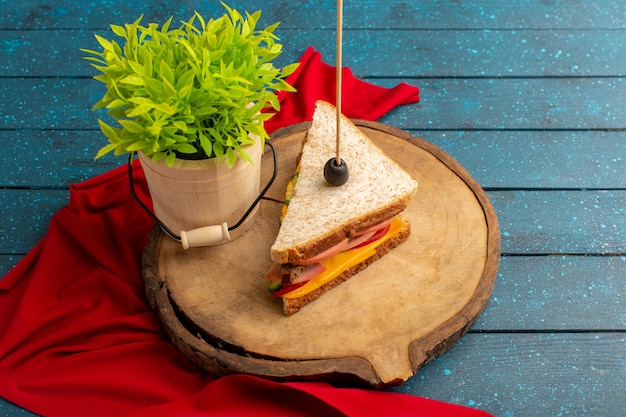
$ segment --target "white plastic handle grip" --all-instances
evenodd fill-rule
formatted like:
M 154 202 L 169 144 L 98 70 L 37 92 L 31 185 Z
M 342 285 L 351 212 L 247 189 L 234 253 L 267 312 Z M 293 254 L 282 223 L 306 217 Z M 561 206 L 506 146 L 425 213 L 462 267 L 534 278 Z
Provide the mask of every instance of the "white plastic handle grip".
M 187 231 L 181 231 L 180 235 L 183 248 L 187 249 L 191 247 L 196 247 L 211 246 L 230 241 L 230 236 L 227 223 L 225 222 L 220 225 L 207 226 Z

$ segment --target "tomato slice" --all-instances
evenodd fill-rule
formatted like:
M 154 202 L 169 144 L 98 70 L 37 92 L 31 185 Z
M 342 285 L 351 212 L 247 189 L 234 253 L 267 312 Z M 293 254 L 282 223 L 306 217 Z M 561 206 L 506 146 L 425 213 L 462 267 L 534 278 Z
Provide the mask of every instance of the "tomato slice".
M 292 262 L 295 265 L 306 265 L 320 262 L 331 257 L 344 250 L 349 240 L 346 238 L 336 245 L 312 257 L 300 261 Z
M 283 285 L 277 290 L 272 292 L 273 297 L 274 296 L 279 297 L 301 287 L 307 283 L 305 282 L 307 281 L 295 284 L 289 284 Z

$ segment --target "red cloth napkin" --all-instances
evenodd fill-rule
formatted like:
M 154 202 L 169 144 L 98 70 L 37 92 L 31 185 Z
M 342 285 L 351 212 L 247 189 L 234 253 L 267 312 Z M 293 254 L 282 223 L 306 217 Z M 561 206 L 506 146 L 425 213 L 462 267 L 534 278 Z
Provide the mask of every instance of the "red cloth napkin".
M 0 283 L 0 396 L 36 413 L 48 416 L 242 416 L 246 415 L 263 416 L 489 416 L 481 411 L 408 395 L 374 390 L 337 388 L 325 383 L 279 383 L 245 375 L 235 375 L 216 379 L 195 365 L 170 343 L 157 316 L 146 304 L 141 273 L 141 256 L 152 222 L 130 196 L 125 165 L 96 178 L 71 186 L 69 204 L 54 215 L 46 235 Z M 289 123 L 305 118 L 295 108 L 309 109 L 322 94 L 315 94 L 315 85 L 329 83 L 332 68 L 322 64 L 317 53 L 309 49 L 303 58 L 303 68 L 292 79 L 305 95 L 289 94 L 282 97 L 284 108 L 289 110 Z M 346 97 L 351 116 L 365 119 L 408 100 L 417 101 L 417 88 L 408 86 L 401 87 L 413 94 L 399 101 L 392 89 L 387 98 L 378 87 L 350 79 L 351 91 Z M 139 195 L 149 199 L 142 170 L 135 163 L 134 169 Z M 373 97 L 370 90 L 380 95 L 367 106 L 352 105 L 352 101 L 365 103 Z M 274 128 L 283 122 L 281 113 L 274 119 Z
M 274 117 L 266 122 L 265 126 L 269 133 L 282 127 L 301 122 L 312 120 L 316 100 L 324 100 L 334 105 L 336 101 L 336 68 L 323 62 L 320 53 L 309 47 L 300 59 L 300 67 L 286 80 L 297 89 L 296 93 L 279 92 L 279 98 L 281 105 L 279 117 Z M 350 118 L 369 120 L 376 120 L 397 106 L 419 102 L 419 89 L 406 83 L 401 83 L 392 88 L 385 88 L 368 83 L 356 78 L 348 67 L 342 67 L 342 114 Z

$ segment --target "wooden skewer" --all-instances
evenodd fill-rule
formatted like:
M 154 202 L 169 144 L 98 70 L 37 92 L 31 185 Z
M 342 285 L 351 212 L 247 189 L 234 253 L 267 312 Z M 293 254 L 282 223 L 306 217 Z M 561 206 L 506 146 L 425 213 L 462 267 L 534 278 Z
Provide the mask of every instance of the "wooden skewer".
M 337 0 L 337 23 L 336 46 L 336 155 L 328 160 L 324 166 L 324 177 L 327 182 L 334 186 L 340 186 L 347 182 L 349 177 L 349 172 L 347 164 L 341 158 L 340 154 L 342 107 L 342 19 L 342 0 Z
M 342 107 L 341 109 L 342 95 L 342 37 L 343 5 L 343 0 L 337 0 L 337 18 L 336 41 L 336 160 L 335 162 L 338 167 L 341 163 L 340 148 L 341 121 Z

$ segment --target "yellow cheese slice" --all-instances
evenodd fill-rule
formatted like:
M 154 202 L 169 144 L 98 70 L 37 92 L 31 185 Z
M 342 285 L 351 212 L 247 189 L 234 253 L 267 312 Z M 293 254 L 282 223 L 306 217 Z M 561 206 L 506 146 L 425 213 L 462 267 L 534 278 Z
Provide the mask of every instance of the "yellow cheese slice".
M 406 224 L 401 218 L 397 217 L 391 222 L 389 231 L 382 237 L 366 246 L 361 248 L 346 250 L 322 262 L 321 263 L 327 268 L 324 272 L 308 281 L 306 284 L 288 293 L 281 296 L 284 298 L 296 298 L 301 297 L 313 291 L 336 278 L 344 271 L 364 261 L 375 254 L 375 249 L 398 233 Z

